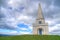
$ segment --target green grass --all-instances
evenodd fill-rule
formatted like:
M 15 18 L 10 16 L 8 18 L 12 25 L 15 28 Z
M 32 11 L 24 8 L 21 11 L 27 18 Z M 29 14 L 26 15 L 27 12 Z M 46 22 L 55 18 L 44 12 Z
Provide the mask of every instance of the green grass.
M 0 40 L 60 40 L 60 36 L 54 35 L 21 35 L 19 36 L 8 36 L 0 37 Z

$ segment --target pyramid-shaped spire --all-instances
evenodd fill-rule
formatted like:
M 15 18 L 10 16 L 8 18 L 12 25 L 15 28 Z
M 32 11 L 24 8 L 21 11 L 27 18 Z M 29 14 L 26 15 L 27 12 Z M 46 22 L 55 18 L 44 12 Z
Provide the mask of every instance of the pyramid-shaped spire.
M 43 18 L 43 16 L 41 6 L 39 2 L 38 11 L 37 19 L 39 19 Z

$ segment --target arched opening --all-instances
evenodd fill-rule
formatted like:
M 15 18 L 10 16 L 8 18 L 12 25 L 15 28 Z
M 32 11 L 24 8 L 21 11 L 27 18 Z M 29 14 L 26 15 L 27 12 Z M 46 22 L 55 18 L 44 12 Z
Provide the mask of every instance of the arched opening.
M 42 28 L 39 28 L 38 30 L 38 34 L 41 35 L 42 35 Z

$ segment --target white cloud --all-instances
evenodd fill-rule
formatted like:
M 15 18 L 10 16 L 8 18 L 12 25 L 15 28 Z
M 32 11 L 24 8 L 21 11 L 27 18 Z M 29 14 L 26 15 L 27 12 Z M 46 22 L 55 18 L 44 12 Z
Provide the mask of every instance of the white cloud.
M 19 6 L 19 2 L 21 2 L 21 0 L 10 0 L 8 3 L 9 6 L 15 7 L 15 8 Z
M 50 19 L 52 20 L 46 20 L 46 22 L 47 22 L 49 26 L 53 24 L 54 25 L 55 24 L 55 20 L 54 20 Z
M 59 32 L 56 30 L 60 30 L 60 24 L 57 24 L 52 27 L 49 27 L 49 32 L 52 32 L 57 31 L 55 33 Z
M 28 20 L 30 18 L 27 16 L 21 15 L 17 17 L 17 20 Z
M 22 34 L 32 34 L 29 32 L 19 32 Z
M 0 29 L 0 34 L 5 34 L 12 35 L 16 35 L 18 32 L 14 30 L 10 30 L 4 29 Z
M 29 30 L 26 28 L 20 28 L 20 30 Z
M 0 34 L 11 35 L 16 35 L 27 34 L 31 34 L 31 32 L 22 31 L 10 30 L 6 30 L 5 28 L 3 32 L 2 30 L 4 29 L 0 29 Z M 24 30 L 24 29 L 23 28 L 23 30 Z M 5 31 L 5 32 L 4 33 L 4 31 Z

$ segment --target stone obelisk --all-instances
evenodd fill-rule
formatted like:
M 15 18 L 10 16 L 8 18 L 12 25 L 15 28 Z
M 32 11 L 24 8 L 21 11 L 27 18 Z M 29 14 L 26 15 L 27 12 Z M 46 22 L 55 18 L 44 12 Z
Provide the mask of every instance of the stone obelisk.
M 44 17 L 42 12 L 41 5 L 39 4 L 38 11 L 37 15 L 38 13 L 35 23 L 33 23 L 33 34 L 36 35 L 47 35 L 48 33 L 48 23 L 45 23 Z

